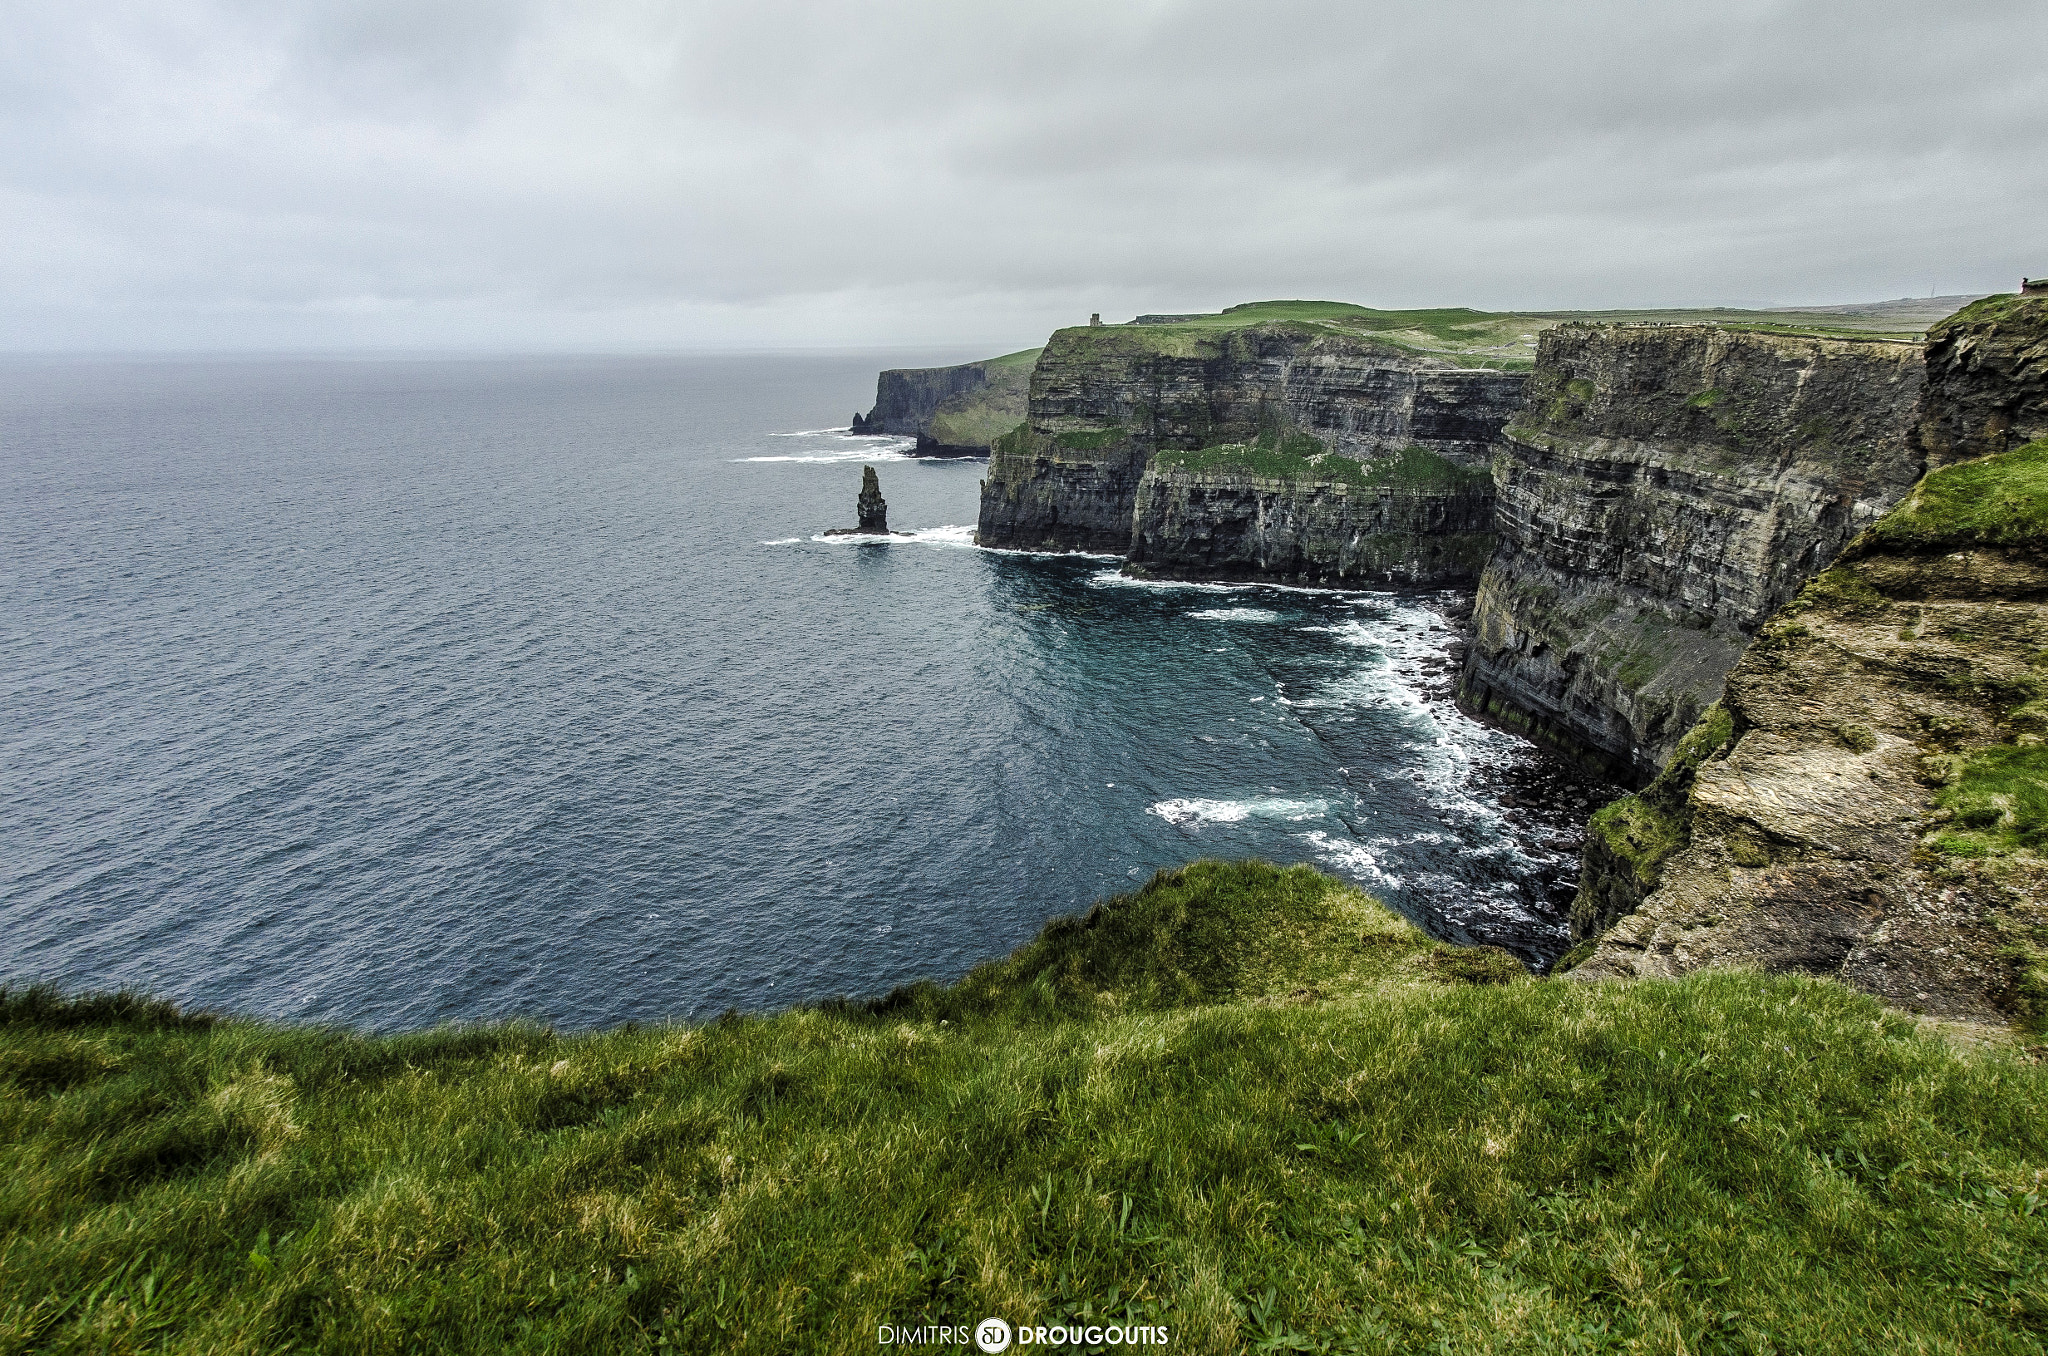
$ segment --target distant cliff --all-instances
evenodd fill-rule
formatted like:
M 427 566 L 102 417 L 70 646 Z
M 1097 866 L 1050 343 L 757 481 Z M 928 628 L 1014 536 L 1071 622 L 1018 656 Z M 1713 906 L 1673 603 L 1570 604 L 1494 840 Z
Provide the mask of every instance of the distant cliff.
M 1705 326 L 1562 326 L 1542 335 L 1537 366 L 1494 464 L 1498 545 L 1480 582 L 1461 696 L 1468 704 L 1639 784 L 1653 776 L 1709 705 L 1758 626 L 1860 531 L 1901 499 L 1921 473 L 1921 457 L 1911 442 L 1925 371 L 1918 344 L 1750 333 Z
M 876 405 L 866 416 L 855 414 L 852 431 L 916 437 L 919 452 L 932 455 L 978 455 L 988 452 L 992 440 L 1024 421 L 1031 371 L 1040 351 L 1034 348 L 998 358 L 939 368 L 885 370 L 878 375 Z
M 1487 486 L 1462 473 L 1483 467 L 1500 424 L 1517 405 L 1523 374 L 1455 365 L 1366 337 L 1282 321 L 1223 328 L 1177 325 L 1083 327 L 1057 332 L 1046 347 L 1032 377 L 1027 423 L 994 444 L 976 538 L 984 545 L 1037 550 L 1089 550 L 1130 556 L 1133 570 L 1193 577 L 1388 579 L 1421 572 L 1435 578 L 1472 578 L 1472 542 L 1440 550 L 1368 543 L 1374 532 L 1410 537 L 1485 532 Z M 1395 484 L 1412 448 L 1427 454 L 1435 469 L 1430 485 Z M 1454 562 L 1447 572 L 1427 561 Z

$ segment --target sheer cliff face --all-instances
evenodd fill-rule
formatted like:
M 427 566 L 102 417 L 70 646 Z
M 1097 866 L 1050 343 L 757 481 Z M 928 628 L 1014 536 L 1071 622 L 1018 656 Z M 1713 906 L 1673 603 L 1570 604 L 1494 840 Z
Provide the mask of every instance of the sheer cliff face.
M 1919 456 L 1909 443 L 1925 374 L 1920 349 L 1907 344 L 1786 337 L 1699 327 L 1564 326 L 1543 335 L 1536 371 L 1495 461 L 1497 548 L 1481 579 L 1462 690 L 1465 701 L 1631 780 L 1648 781 L 1711 702 L 1757 626 L 1861 530 L 1901 499 L 1920 474 Z
M 877 378 L 876 402 L 868 418 L 868 425 L 879 432 L 907 436 L 924 433 L 940 405 L 949 399 L 977 391 L 988 384 L 988 365 L 976 362 L 941 368 L 884 370 Z
M 1603 936 L 1577 973 L 1584 978 L 1672 975 L 1729 964 L 1833 975 L 1899 1006 L 1966 1021 L 2048 1016 L 2048 989 L 2028 966 L 2048 954 L 2048 745 L 2048 702 L 2048 538 L 2048 441 L 1934 473 L 1913 498 L 1770 622 L 1727 680 L 1728 737 L 1699 766 L 1689 799 L 1685 846 L 1662 865 L 1653 892 Z
M 2048 435 L 2048 295 L 1988 296 L 1930 329 L 1926 353 L 1929 394 L 1917 434 L 1929 468 L 2003 451 Z
M 1483 463 L 1496 430 L 1516 403 L 1523 375 L 1455 368 L 1384 345 L 1294 325 L 1272 324 L 1225 332 L 1179 327 L 1089 327 L 1058 332 L 1043 353 L 1033 374 L 1027 426 L 994 445 L 977 536 L 982 544 L 1023 549 L 1131 552 L 1140 487 L 1155 453 L 1249 440 L 1274 427 L 1305 430 L 1333 452 L 1361 459 L 1418 445 L 1464 466 Z M 1154 521 L 1149 558 L 1167 569 L 1172 534 L 1203 529 L 1205 497 L 1188 485 L 1161 485 L 1155 501 L 1179 507 Z M 1282 498 L 1306 495 L 1287 513 L 1323 524 L 1337 496 L 1325 493 L 1319 508 L 1307 486 L 1274 488 Z M 1299 550 L 1314 552 L 1339 526 L 1333 520 L 1296 535 Z M 1224 512 L 1259 512 L 1257 505 L 1234 498 Z
M 1267 580 L 1301 585 L 1382 584 L 1470 587 L 1494 547 L 1492 487 L 1483 472 L 1464 471 L 1445 460 L 1439 484 L 1424 485 L 1362 484 L 1257 474 L 1234 468 L 1193 469 L 1160 464 L 1147 472 L 1138 485 L 1127 573 L 1184 579 Z
M 2048 469 L 2048 437 L 2015 446 L 2021 433 L 2048 434 L 2042 422 L 2042 359 L 2048 356 L 2048 300 L 1996 296 L 1969 307 L 1931 332 L 1918 440 L 1932 459 L 1948 459 L 1766 624 L 1728 679 L 1723 714 L 1702 723 L 1651 791 L 1602 810 L 1592 825 L 1606 849 L 1588 854 L 1573 927 L 1591 956 L 1573 973 L 1582 978 L 1670 975 L 1732 965 L 1833 975 L 1899 1006 L 1953 1019 L 2048 1023 Z

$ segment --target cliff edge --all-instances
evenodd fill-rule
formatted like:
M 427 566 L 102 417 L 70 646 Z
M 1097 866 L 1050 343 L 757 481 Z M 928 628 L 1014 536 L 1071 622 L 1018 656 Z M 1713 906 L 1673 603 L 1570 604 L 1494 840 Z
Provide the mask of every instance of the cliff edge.
M 1028 349 L 997 358 L 938 368 L 884 370 L 877 378 L 876 404 L 866 416 L 855 414 L 850 431 L 856 434 L 886 434 L 915 437 L 920 455 L 971 456 L 986 454 L 995 438 L 1017 426 L 1025 416 L 1030 375 L 1041 350 Z
M 1861 530 L 1902 498 L 1921 472 L 1921 458 L 1911 443 L 1925 374 L 1918 344 L 1787 335 L 1691 325 L 1632 326 L 1567 324 L 1543 333 L 1536 369 L 1494 461 L 1498 545 L 1480 580 L 1461 698 L 1468 705 L 1639 786 L 1652 778 L 1714 699 L 1757 627 Z
M 1586 958 L 1574 973 L 1586 978 L 1667 975 L 1730 965 L 1833 975 L 1901 1007 L 1959 1020 L 2042 1022 L 2048 1008 L 2048 634 L 2048 439 L 2011 445 L 2043 425 L 2039 375 L 2048 337 L 2048 298 L 1994 297 L 1967 309 L 1930 336 L 1930 387 L 1917 434 L 1932 457 L 1991 446 L 1989 453 L 1939 466 L 1768 622 L 1728 677 L 1726 695 L 1650 789 L 1596 814 L 1573 928 Z

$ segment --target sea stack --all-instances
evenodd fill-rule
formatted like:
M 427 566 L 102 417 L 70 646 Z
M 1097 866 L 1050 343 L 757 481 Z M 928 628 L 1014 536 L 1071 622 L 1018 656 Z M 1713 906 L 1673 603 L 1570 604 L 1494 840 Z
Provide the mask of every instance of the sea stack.
M 864 466 L 862 488 L 857 500 L 858 532 L 865 534 L 887 535 L 889 531 L 887 524 L 887 505 L 879 489 L 877 473 L 873 466 Z

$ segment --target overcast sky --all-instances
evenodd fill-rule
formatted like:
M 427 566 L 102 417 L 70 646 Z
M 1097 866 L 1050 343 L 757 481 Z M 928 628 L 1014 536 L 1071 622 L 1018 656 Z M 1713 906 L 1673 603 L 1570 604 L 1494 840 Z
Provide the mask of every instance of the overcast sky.
M 1057 325 L 1280 296 L 1507 309 L 1703 303 L 1791 304 L 2014 289 L 2021 273 L 2048 271 L 2048 5 L 2036 0 L 1815 3 L 1275 3 L 1271 0 L 954 0 L 869 4 L 824 0 L 12 0 L 0 63 L 0 349 L 414 348 L 559 349 L 1035 343 Z

